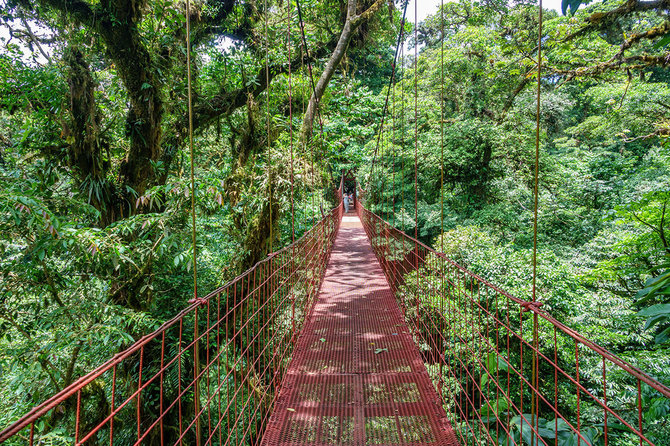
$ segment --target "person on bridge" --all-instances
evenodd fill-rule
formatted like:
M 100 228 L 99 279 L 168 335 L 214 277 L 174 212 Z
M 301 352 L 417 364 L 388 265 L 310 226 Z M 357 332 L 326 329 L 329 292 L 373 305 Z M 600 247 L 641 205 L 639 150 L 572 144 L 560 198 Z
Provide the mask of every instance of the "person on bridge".
M 344 206 L 345 210 L 345 213 L 348 213 L 349 211 L 349 195 L 345 193 L 343 199 Z

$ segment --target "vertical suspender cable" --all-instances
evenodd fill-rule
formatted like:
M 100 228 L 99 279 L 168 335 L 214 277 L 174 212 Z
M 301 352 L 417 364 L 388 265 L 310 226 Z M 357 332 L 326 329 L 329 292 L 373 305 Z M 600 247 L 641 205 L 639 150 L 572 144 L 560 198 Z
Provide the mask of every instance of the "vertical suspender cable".
M 405 150 L 405 93 L 404 88 L 405 82 L 404 82 L 406 74 L 404 64 L 404 44 L 401 48 L 401 64 L 402 68 L 401 85 L 401 108 L 400 113 L 401 129 L 400 134 L 401 144 L 401 161 L 400 165 L 401 175 L 401 189 L 400 193 L 401 197 L 401 225 L 404 233 L 405 223 L 405 204 L 404 183 L 405 177 L 404 173 L 405 165 L 404 158 Z
M 304 45 L 300 45 L 301 61 L 300 72 L 301 80 L 300 84 L 301 88 L 301 116 L 304 118 L 306 111 L 305 103 L 306 91 L 307 89 L 304 81 L 306 77 L 305 60 L 306 58 Z M 308 174 L 308 169 L 306 160 L 307 152 L 306 147 L 301 145 L 303 155 L 302 164 L 303 168 L 304 180 L 306 183 Z M 303 224 L 306 228 L 307 224 L 308 216 L 305 211 Z M 314 202 L 312 193 L 312 206 Z M 301 27 L 303 23 L 299 23 Z
M 320 109 L 320 102 L 317 97 L 311 62 L 306 40 L 302 10 L 300 3 L 300 0 L 296 0 L 296 3 L 298 15 L 304 52 L 307 62 L 311 87 L 315 100 L 316 114 L 319 122 L 321 135 L 321 148 L 323 154 L 323 144 L 325 139 L 323 127 L 323 121 Z M 314 186 L 315 182 L 314 177 L 314 157 L 313 146 L 310 146 L 311 164 L 311 169 L 312 185 Z M 315 216 L 316 208 L 314 205 L 314 194 L 312 194 L 313 214 L 313 225 L 316 221 Z
M 295 259 L 295 217 L 294 194 L 294 165 L 293 142 L 292 88 L 291 41 L 291 15 L 292 11 L 291 6 L 292 2 L 289 0 L 287 2 L 287 38 L 288 60 L 288 87 L 289 109 L 289 136 L 290 158 L 290 191 L 291 213 L 291 257 Z M 293 344 L 295 339 L 296 327 L 296 299 L 291 299 L 291 339 Z M 292 267 L 289 271 L 293 271 Z
M 384 197 L 384 183 L 386 182 L 386 178 L 384 176 L 384 169 L 385 165 L 384 154 L 384 144 L 386 144 L 386 139 L 384 134 L 384 130 L 386 127 L 386 125 L 382 125 L 379 135 L 382 139 L 382 145 L 381 143 L 382 150 L 380 172 L 382 178 L 382 182 L 381 187 L 379 191 L 379 200 L 382 207 L 380 214 L 384 220 L 388 221 L 388 215 L 384 215 L 384 212 L 386 209 Z
M 368 181 L 369 184 L 374 177 L 374 173 L 378 151 L 381 144 L 381 163 L 384 168 L 384 144 L 387 144 L 387 157 L 393 156 L 389 151 L 389 139 L 381 140 L 385 129 L 385 124 L 388 125 L 385 120 L 388 110 L 391 91 L 393 91 L 394 110 L 392 112 L 391 132 L 390 147 L 393 147 L 395 136 L 395 116 L 393 115 L 395 108 L 395 81 L 396 77 L 398 56 L 401 50 L 401 44 L 403 40 L 407 8 L 409 2 L 406 2 L 403 9 L 403 13 L 393 60 L 391 77 L 390 77 L 386 95 L 385 102 L 377 134 L 377 140 L 373 155 Z M 387 205 L 384 193 L 386 182 L 386 175 L 382 174 L 382 178 L 380 190 L 381 215 L 382 219 L 389 221 L 389 212 L 390 206 Z M 391 196 L 388 197 L 390 203 L 393 199 L 393 214 L 395 217 L 395 184 L 392 184 L 394 188 Z M 393 182 L 395 183 L 395 173 L 393 170 Z M 392 170 L 395 166 L 395 161 L 394 159 Z
M 540 126 L 541 86 L 542 52 L 542 31 L 543 21 L 542 0 L 539 0 L 538 13 L 538 44 L 536 114 L 535 157 L 534 188 L 534 212 L 533 235 L 533 267 L 532 290 L 532 301 L 537 302 L 537 244 L 538 222 L 539 188 L 539 172 Z M 534 350 L 532 374 L 533 386 L 538 389 L 539 381 L 538 370 L 539 366 L 538 349 L 538 315 L 534 310 L 533 315 L 533 340 Z M 534 415 L 535 433 L 538 429 L 539 402 L 536 392 L 532 392 L 532 412 Z M 533 444 L 537 445 L 539 438 L 534 438 Z
M 190 22 L 190 0 L 186 0 L 186 40 L 187 72 L 188 129 L 188 133 L 190 156 L 191 209 L 192 223 L 193 276 L 193 298 L 195 302 L 198 298 L 197 283 L 197 261 L 196 228 L 195 191 L 193 127 L 192 88 L 191 61 Z M 199 359 L 198 332 L 198 309 L 195 309 L 194 334 L 194 415 L 196 419 L 196 445 L 200 446 L 200 419 L 199 388 L 198 378 L 199 374 Z
M 533 236 L 533 267 L 532 290 L 532 301 L 537 301 L 536 290 L 536 280 L 537 250 L 538 214 L 539 176 L 539 158 L 540 136 L 540 114 L 541 82 L 542 54 L 541 50 L 542 40 L 542 0 L 539 0 L 539 21 L 537 75 L 536 113 L 535 157 L 534 182 L 534 213 Z
M 392 152 L 394 155 L 391 170 L 392 168 L 392 202 L 391 211 L 394 221 L 390 222 L 393 226 L 397 226 L 396 215 L 395 211 L 396 193 L 396 176 L 395 178 L 396 170 L 396 119 L 396 92 L 395 88 L 396 82 L 394 82 L 392 86 L 392 108 L 391 112 L 392 120 L 391 127 L 392 125 L 392 133 L 391 142 Z
M 418 240 L 418 33 L 417 26 L 418 0 L 415 0 L 414 11 L 415 15 L 414 20 L 414 35 L 415 39 L 414 46 L 414 113 L 415 134 L 414 135 L 415 143 L 414 163 L 415 208 L 415 240 Z M 416 247 L 417 253 L 417 268 L 418 266 L 418 243 Z
M 419 309 L 420 311 L 419 300 L 419 258 L 418 235 L 418 16 L 418 0 L 414 0 L 414 36 L 415 38 L 414 47 L 414 110 L 415 132 L 414 137 L 415 141 L 414 162 L 414 176 L 415 198 L 415 229 L 414 233 L 415 243 L 415 258 L 416 280 L 416 298 L 417 330 L 420 323 Z
M 406 20 L 407 3 L 406 3 L 403 10 L 403 14 L 402 18 L 395 51 L 391 77 L 389 80 L 389 88 L 386 95 L 385 104 L 382 113 L 382 117 L 379 128 L 377 141 L 373 156 L 371 170 L 371 174 L 374 169 L 377 153 L 379 147 L 386 114 L 388 107 L 391 86 L 394 84 L 398 56 L 404 36 L 404 27 Z
M 440 226 L 441 230 L 440 234 L 440 252 L 444 252 L 444 122 L 445 118 L 444 107 L 444 41 L 445 37 L 444 30 L 444 1 L 441 0 L 440 7 L 441 46 L 440 69 L 440 109 L 441 113 L 440 124 L 441 139 L 440 150 L 440 172 L 441 176 L 440 189 Z M 445 295 L 444 297 L 445 284 L 444 261 L 440 261 L 440 266 L 441 270 L 440 309 L 441 314 L 444 314 L 444 307 Z M 442 386 L 443 376 L 443 368 L 444 360 L 440 360 L 440 373 L 439 378 L 440 386 Z M 440 387 L 440 398 L 443 399 L 443 391 Z
M 197 263 L 196 240 L 196 221 L 195 198 L 194 163 L 193 125 L 192 94 L 191 69 L 190 29 L 190 0 L 186 0 L 186 30 L 187 82 L 188 110 L 188 132 L 190 155 L 190 173 L 191 195 L 192 231 L 193 267 L 193 298 L 197 300 Z
M 371 182 L 374 172 L 378 150 L 381 142 L 381 137 L 384 130 L 385 117 L 388 110 L 388 106 L 392 88 L 395 94 L 395 81 L 396 77 L 398 56 L 403 49 L 401 45 L 404 35 L 404 26 L 406 22 L 406 13 L 409 2 L 406 2 L 403 9 L 403 14 L 400 26 L 392 67 L 392 73 L 390 78 L 384 106 L 380 123 L 377 135 L 377 140 L 372 160 L 369 178 L 368 182 Z M 381 201 L 382 205 L 382 219 L 385 206 L 383 198 L 383 192 L 385 184 L 385 176 L 382 175 L 381 193 L 382 197 Z M 383 154 L 383 145 L 382 147 L 382 156 Z M 402 56 L 400 58 L 402 61 Z
M 441 219 L 441 242 L 440 251 L 444 253 L 444 194 L 443 190 L 444 186 L 444 122 L 445 118 L 444 107 L 444 37 L 444 1 L 441 0 L 440 8 L 441 16 L 441 58 L 440 62 L 441 66 L 440 99 L 440 105 L 441 117 L 440 121 L 441 141 L 440 163 L 441 183 L 440 193 Z
M 392 225 L 397 227 L 396 209 L 395 209 L 397 189 L 396 191 L 396 159 L 397 155 L 396 126 L 396 91 L 395 87 L 396 83 L 394 82 L 393 86 L 392 99 L 392 144 L 394 156 L 393 158 L 392 173 L 392 181 L 393 185 L 392 198 L 392 210 L 393 220 Z
M 293 144 L 292 99 L 292 89 L 291 42 L 291 0 L 287 1 L 287 36 L 288 58 L 288 83 L 289 105 L 289 136 L 290 158 L 290 189 L 291 211 L 291 242 L 295 243 L 295 218 L 294 195 L 294 163 Z
M 269 218 L 269 252 L 273 252 L 273 217 L 272 208 L 273 204 L 272 177 L 270 131 L 270 96 L 271 92 L 270 88 L 269 63 L 269 45 L 268 22 L 268 17 L 269 13 L 267 0 L 264 3 L 265 15 L 264 28 L 266 53 L 265 56 L 265 68 L 267 95 L 266 118 L 267 142 L 267 166 L 268 170 Z

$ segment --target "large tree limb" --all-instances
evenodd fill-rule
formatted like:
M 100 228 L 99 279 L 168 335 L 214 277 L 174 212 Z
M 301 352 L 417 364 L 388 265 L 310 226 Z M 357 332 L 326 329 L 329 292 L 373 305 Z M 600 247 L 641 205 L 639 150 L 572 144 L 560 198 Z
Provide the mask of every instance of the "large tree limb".
M 655 0 L 651 1 L 629 0 L 617 8 L 606 12 L 595 12 L 585 19 L 587 24 L 575 32 L 565 37 L 563 41 L 569 41 L 589 33 L 602 30 L 607 28 L 617 19 L 628 15 L 632 13 L 664 9 L 670 8 L 670 0 Z
M 142 40 L 138 26 L 144 6 L 143 0 L 104 0 L 94 7 L 81 0 L 37 0 L 42 5 L 68 15 L 96 32 L 105 44 L 108 56 L 114 63 L 128 94 L 130 105 L 126 121 L 127 132 L 130 139 L 130 145 L 126 158 L 122 163 L 120 172 L 123 183 L 141 195 L 153 175 L 152 161 L 157 161 L 160 155 L 161 125 L 164 108 L 158 78 L 155 73 L 154 64 L 150 53 Z M 30 0 L 21 0 L 24 5 L 30 7 Z
M 634 34 L 623 42 L 618 53 L 614 58 L 619 58 L 623 57 L 624 53 L 635 44 L 645 39 L 651 40 L 655 38 L 664 36 L 670 32 L 670 21 L 666 21 L 661 25 L 650 29 L 642 33 Z
M 670 66 L 670 51 L 660 55 L 654 55 L 644 54 L 627 57 L 623 57 L 619 59 L 614 59 L 591 66 L 587 67 L 581 67 L 571 70 L 554 69 L 551 73 L 565 76 L 567 81 L 580 77 L 591 77 L 600 75 L 606 72 L 624 69 L 633 70 L 642 70 L 653 66 L 666 67 Z
M 255 76 L 253 81 L 249 82 L 245 86 L 230 91 L 222 90 L 210 97 L 194 97 L 193 116 L 193 127 L 196 132 L 206 128 L 223 116 L 228 116 L 238 109 L 246 105 L 249 97 L 256 98 L 262 94 L 268 87 L 268 81 L 272 82 L 275 77 L 288 73 L 289 67 L 297 67 L 308 62 L 308 59 L 302 58 L 297 51 L 297 55 L 293 60 L 281 63 L 274 64 L 269 67 L 269 76 L 266 77 L 265 67 L 259 69 Z M 163 154 L 161 160 L 164 167 L 160 182 L 165 182 L 170 167 L 180 145 L 185 138 L 188 126 L 188 116 L 185 111 L 173 128 L 169 130 L 165 137 Z M 336 45 L 337 41 L 335 37 L 311 52 L 309 61 L 313 61 L 331 52 Z

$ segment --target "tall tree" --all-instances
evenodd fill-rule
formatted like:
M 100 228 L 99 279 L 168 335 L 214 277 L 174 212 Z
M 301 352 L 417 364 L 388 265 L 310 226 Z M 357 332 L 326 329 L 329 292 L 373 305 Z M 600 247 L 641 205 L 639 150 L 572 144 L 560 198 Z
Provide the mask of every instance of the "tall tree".
M 359 27 L 366 22 L 369 21 L 385 2 L 384 0 L 376 0 L 371 5 L 366 6 L 364 1 L 360 6 L 358 0 L 347 0 L 346 9 L 346 15 L 340 35 L 335 48 L 328 59 L 325 65 L 321 75 L 315 85 L 306 110 L 301 131 L 301 141 L 304 143 L 308 141 L 312 133 L 314 120 L 317 112 L 317 107 L 319 102 L 323 96 L 330 81 L 345 56 L 351 41 Z M 358 11 L 363 8 L 362 12 Z

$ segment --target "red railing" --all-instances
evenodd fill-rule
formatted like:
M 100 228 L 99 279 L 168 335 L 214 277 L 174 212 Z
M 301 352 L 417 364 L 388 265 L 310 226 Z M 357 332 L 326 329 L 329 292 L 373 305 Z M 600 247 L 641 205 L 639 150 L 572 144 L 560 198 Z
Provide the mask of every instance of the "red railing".
M 550 446 L 587 445 L 668 445 L 670 441 L 670 389 L 633 366 L 575 332 L 541 309 L 539 304 L 518 299 L 453 262 L 448 258 L 393 227 L 365 208 L 359 207 L 358 213 L 390 285 L 403 309 L 405 316 L 461 444 Z
M 320 286 L 342 215 L 341 203 L 296 242 L 272 254 L 236 279 L 193 303 L 173 319 L 36 408 L 0 433 L 0 443 L 37 445 L 92 444 L 126 445 L 135 444 L 186 445 L 247 445 L 259 443 L 293 352 L 295 342 Z

